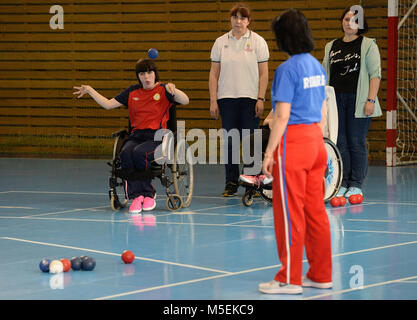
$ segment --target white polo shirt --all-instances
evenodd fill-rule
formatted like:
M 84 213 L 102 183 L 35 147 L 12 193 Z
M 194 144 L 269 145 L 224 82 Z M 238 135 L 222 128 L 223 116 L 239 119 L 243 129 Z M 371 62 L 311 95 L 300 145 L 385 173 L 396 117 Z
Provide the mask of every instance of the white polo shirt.
M 257 99 L 259 87 L 259 74 L 258 63 L 267 62 L 269 59 L 269 50 L 266 41 L 259 35 L 253 31 L 249 30 L 239 40 L 234 37 L 231 31 L 216 39 L 211 51 L 211 61 L 220 63 L 220 73 L 218 83 L 217 99 L 228 98 L 236 98 L 247 97 Z

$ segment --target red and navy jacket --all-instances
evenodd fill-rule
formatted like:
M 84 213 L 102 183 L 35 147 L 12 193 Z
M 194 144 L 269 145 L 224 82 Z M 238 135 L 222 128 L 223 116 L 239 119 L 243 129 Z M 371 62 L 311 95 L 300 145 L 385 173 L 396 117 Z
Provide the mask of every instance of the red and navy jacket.
M 167 91 L 164 84 L 158 82 L 154 88 L 150 90 L 142 89 L 139 84 L 133 85 L 123 91 L 115 97 L 118 102 L 128 107 L 129 113 L 129 118 L 132 129 L 131 131 L 147 129 L 157 130 L 161 128 L 166 128 L 169 115 L 169 109 L 174 103 L 174 96 Z

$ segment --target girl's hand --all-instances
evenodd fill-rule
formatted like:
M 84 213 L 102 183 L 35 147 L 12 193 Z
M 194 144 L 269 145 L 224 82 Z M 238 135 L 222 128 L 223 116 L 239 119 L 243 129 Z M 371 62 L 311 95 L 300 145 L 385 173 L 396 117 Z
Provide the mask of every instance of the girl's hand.
M 79 90 L 72 93 L 75 95 L 78 95 L 77 99 L 78 98 L 80 98 L 86 94 L 90 92 L 89 91 L 91 87 L 88 85 L 82 85 L 79 87 L 74 86 L 73 89 Z
M 165 87 L 168 92 L 169 93 L 174 96 L 175 96 L 175 85 L 172 83 L 167 83 Z

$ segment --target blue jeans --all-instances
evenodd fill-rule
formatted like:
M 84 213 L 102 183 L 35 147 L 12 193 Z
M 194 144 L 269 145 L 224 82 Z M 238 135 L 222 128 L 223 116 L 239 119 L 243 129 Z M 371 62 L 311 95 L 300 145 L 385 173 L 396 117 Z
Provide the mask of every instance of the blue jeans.
M 240 141 L 242 141 L 242 129 L 251 129 L 250 133 L 254 132 L 253 130 L 258 128 L 260 119 L 255 116 L 255 107 L 257 100 L 249 98 L 226 98 L 217 100 L 222 123 L 222 128 L 229 132 L 232 129 L 238 129 L 240 134 Z M 226 183 L 232 182 L 237 184 L 240 174 L 240 168 L 239 164 L 233 164 L 232 159 L 233 149 L 240 154 L 240 145 L 238 149 L 237 146 L 233 147 L 232 140 L 231 137 L 225 142 L 225 148 L 227 149 L 228 161 L 225 165 L 226 173 Z
M 368 153 L 366 143 L 366 138 L 371 122 L 371 118 L 355 118 L 355 114 L 356 94 L 341 93 L 337 93 L 336 96 L 339 123 L 338 124 L 338 133 L 337 146 L 342 156 L 343 168 L 343 175 L 342 186 L 347 188 L 350 187 L 356 187 L 361 188 L 363 182 L 366 176 L 368 167 Z

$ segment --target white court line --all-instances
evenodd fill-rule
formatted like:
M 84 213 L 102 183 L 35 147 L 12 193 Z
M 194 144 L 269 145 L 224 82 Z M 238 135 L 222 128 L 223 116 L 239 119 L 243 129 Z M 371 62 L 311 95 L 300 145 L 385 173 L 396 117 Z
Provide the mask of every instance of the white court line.
M 121 254 L 103 251 L 91 249 L 65 245 L 50 243 L 36 241 L 16 238 L 10 237 L 0 237 L 0 239 L 10 240 L 15 241 L 35 244 L 71 249 L 84 251 L 91 252 L 108 255 L 117 256 L 121 256 Z M 135 256 L 135 259 L 140 260 L 177 266 L 213 272 L 225 274 L 230 274 L 230 272 L 209 268 L 202 267 L 198 266 L 167 261 L 161 260 L 142 257 Z
M 49 191 L 39 191 L 21 190 L 11 190 L 7 191 L 1 192 L 0 193 L 22 193 L 41 194 L 59 194 L 78 195 L 107 195 L 108 197 L 108 193 L 95 193 L 77 192 L 67 192 Z
M 380 220 L 374 219 L 376 220 L 372 219 L 346 219 L 347 221 L 362 222 L 383 222 L 387 223 L 396 222 L 401 222 L 398 220 Z
M 385 285 L 393 283 L 406 282 L 407 280 L 416 279 L 417 277 L 417 276 L 413 276 L 409 277 L 381 282 L 359 287 L 357 288 L 352 288 L 343 290 L 335 291 L 308 297 L 300 299 L 303 300 L 311 300 L 326 297 L 345 293 L 350 292 L 367 289 L 371 288 Z
M 108 206 L 102 206 L 98 207 L 82 208 L 80 208 L 72 209 L 68 210 L 52 212 L 48 213 L 37 214 L 25 216 L 20 217 L 20 218 L 25 219 L 30 219 L 30 218 L 43 216 L 59 214 L 64 213 L 77 212 L 86 210 L 90 210 L 102 208 L 106 208 Z
M 20 209 L 31 210 L 35 210 L 36 208 L 31 207 L 27 207 L 11 206 L 0 206 L 0 209 Z

